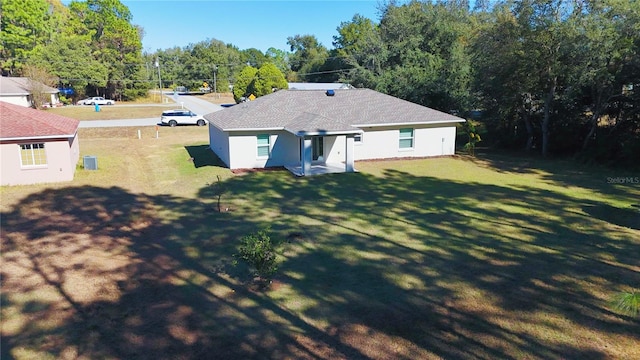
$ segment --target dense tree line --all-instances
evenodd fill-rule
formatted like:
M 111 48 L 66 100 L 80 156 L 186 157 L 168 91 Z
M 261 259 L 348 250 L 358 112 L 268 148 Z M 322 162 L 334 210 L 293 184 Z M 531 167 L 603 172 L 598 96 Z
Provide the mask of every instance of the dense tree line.
M 23 76 L 39 74 L 38 80 L 55 87 L 71 87 L 77 92 L 76 97 L 99 95 L 124 100 L 144 96 L 149 89 L 161 86 L 171 88 L 183 85 L 193 91 L 207 84 L 213 91 L 228 92 L 246 66 L 261 70 L 257 73 L 260 77 L 250 81 L 245 89 L 235 89 L 243 95 L 253 94 L 257 96 L 265 94 L 265 89 L 286 88 L 286 74 L 291 73 L 287 51 L 271 48 L 264 54 L 258 49 L 241 50 L 234 46 L 215 39 L 207 40 L 181 47 L 175 47 L 148 53 L 142 51 L 143 29 L 133 24 L 130 10 L 118 0 L 97 0 L 73 1 L 66 7 L 58 0 L 2 0 L 0 43 L 0 66 L 3 76 Z
M 335 50 L 328 55 L 342 63 L 338 78 L 355 86 L 368 87 L 411 101 L 468 117 L 481 115 L 480 119 L 486 133 L 484 137 L 486 143 L 538 152 L 545 156 L 557 154 L 579 154 L 590 159 L 634 163 L 640 159 L 640 2 L 636 0 L 508 0 L 495 2 L 477 1 L 471 10 L 467 1 L 413 1 L 401 4 L 392 1 L 383 6 L 379 24 L 357 15 L 350 21 L 341 24 L 334 42 Z M 314 69 L 321 72 L 320 65 Z
M 636 164 L 640 157 L 640 0 L 534 0 L 476 1 L 472 9 L 468 1 L 432 1 L 388 2 L 381 7 L 379 23 L 356 14 L 351 20 L 340 24 L 333 42 L 334 49 L 328 50 L 311 35 L 289 37 L 291 78 L 300 81 L 325 82 L 347 82 L 357 87 L 367 87 L 433 108 L 480 120 L 484 144 L 525 150 L 545 155 L 577 155 L 598 161 Z
M 286 86 L 285 82 L 347 82 L 357 87 L 367 87 L 417 103 L 479 120 L 484 143 L 534 151 L 544 155 L 579 154 L 590 159 L 634 162 L 640 157 L 640 0 L 476 0 L 472 9 L 466 0 L 435 1 L 388 1 L 380 5 L 378 21 L 357 15 L 339 25 L 330 50 L 313 35 L 299 33 L 288 38 L 289 51 L 271 48 L 265 54 L 257 49 L 241 49 L 214 39 L 148 53 L 141 51 L 142 29 L 132 24 L 129 9 L 117 0 L 72 1 L 68 7 L 55 0 L 2 0 L 0 63 L 3 75 L 48 72 L 58 78 L 60 85 L 73 87 L 88 95 L 98 94 L 125 99 L 139 97 L 162 80 L 164 87 L 185 86 L 194 90 L 206 83 L 217 92 L 225 92 L 232 87 L 236 101 L 251 94 L 258 96 Z
M 241 50 L 230 44 L 226 44 L 218 40 L 212 39 L 181 47 L 177 47 L 157 51 L 151 54 L 145 54 L 146 62 L 155 66 L 156 60 L 159 67 L 160 76 L 166 87 L 173 88 L 180 86 L 184 86 L 192 90 L 198 89 L 205 83 L 209 85 L 214 92 L 229 92 L 231 88 L 237 100 L 251 94 L 255 96 L 265 95 L 263 88 L 268 87 L 270 93 L 272 88 L 282 89 L 287 87 L 286 74 L 290 72 L 288 62 L 288 55 L 285 51 L 272 48 L 268 49 L 266 53 L 254 48 Z M 151 69 L 151 78 L 158 79 L 157 73 L 152 74 L 159 69 Z M 246 77 L 251 72 L 251 79 Z
M 0 60 L 3 75 L 23 76 L 28 68 L 37 68 L 54 76 L 59 84 L 47 84 L 53 86 L 73 87 L 81 95 L 102 95 L 119 99 L 134 98 L 146 93 L 148 85 L 144 77 L 141 50 L 142 29 L 131 24 L 132 16 L 128 8 L 118 0 L 88 0 L 84 2 L 73 1 L 66 7 L 58 0 L 2 0 Z

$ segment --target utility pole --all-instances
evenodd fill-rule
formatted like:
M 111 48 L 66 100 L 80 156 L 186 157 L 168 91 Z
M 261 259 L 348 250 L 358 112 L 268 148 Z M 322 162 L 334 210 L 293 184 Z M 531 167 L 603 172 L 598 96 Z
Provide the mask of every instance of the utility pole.
M 162 104 L 162 82 L 161 78 L 160 65 L 159 58 L 160 57 L 156 58 L 155 65 L 158 69 L 158 73 L 160 92 L 160 101 Z
M 213 83 L 214 87 L 214 94 L 218 95 L 217 94 L 217 72 L 218 68 L 217 65 L 215 65 L 213 66 L 214 74 L 214 79 Z

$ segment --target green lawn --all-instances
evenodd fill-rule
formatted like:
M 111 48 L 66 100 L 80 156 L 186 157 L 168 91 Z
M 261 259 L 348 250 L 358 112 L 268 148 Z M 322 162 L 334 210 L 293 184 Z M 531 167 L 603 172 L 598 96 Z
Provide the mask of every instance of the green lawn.
M 148 128 L 140 141 L 127 132 L 85 133 L 81 141 L 83 154 L 99 155 L 99 171 L 79 170 L 73 183 L 2 189 L 2 358 L 150 358 L 405 359 L 432 358 L 625 359 L 640 358 L 640 321 L 615 312 L 609 304 L 617 292 L 640 287 L 640 214 L 632 205 L 640 203 L 640 185 L 632 181 L 639 173 L 578 166 L 569 162 L 480 154 L 477 160 L 464 157 L 357 163 L 358 173 L 296 178 L 284 170 L 233 175 L 206 150 L 206 132 L 199 128 L 163 129 L 158 140 Z M 245 266 L 232 267 L 232 255 L 240 237 L 266 226 L 272 227 L 272 236 L 283 241 L 280 268 L 268 292 L 253 288 Z M 221 198 L 226 211 L 218 213 L 212 183 L 219 174 L 229 191 Z
M 160 117 L 163 110 L 172 109 L 176 107 L 175 103 L 171 103 L 150 105 L 152 104 L 131 104 L 123 105 L 119 103 L 112 106 L 100 106 L 100 111 L 96 112 L 94 106 L 78 105 L 47 109 L 46 112 L 52 113 L 80 120 L 107 120 L 130 119 Z

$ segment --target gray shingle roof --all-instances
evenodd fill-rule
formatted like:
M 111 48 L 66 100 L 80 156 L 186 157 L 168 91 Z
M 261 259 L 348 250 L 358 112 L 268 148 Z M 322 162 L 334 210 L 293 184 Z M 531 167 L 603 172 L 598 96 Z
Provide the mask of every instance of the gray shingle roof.
M 210 123 L 224 131 L 285 129 L 293 133 L 306 132 L 312 133 L 321 130 L 325 132 L 357 132 L 358 127 L 371 126 L 433 124 L 440 123 L 464 122 L 464 119 L 369 89 L 350 89 L 346 90 L 334 90 L 335 96 L 327 96 L 325 91 L 312 91 L 281 90 L 249 102 L 242 103 L 227 109 L 205 115 L 205 117 Z
M 336 121 L 314 113 L 305 112 L 293 119 L 291 123 L 287 124 L 284 129 L 296 135 L 301 136 L 305 134 L 310 135 L 336 133 L 356 133 L 361 131 L 347 123 Z
M 31 93 L 31 87 L 29 78 L 19 77 L 0 77 L 0 95 L 27 95 Z M 41 84 L 43 91 L 47 93 L 58 93 L 60 90 Z

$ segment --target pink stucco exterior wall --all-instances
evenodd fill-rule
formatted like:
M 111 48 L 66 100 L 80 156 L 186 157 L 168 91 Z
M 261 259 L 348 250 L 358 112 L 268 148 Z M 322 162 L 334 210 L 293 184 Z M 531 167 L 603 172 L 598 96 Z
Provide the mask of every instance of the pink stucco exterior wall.
M 47 183 L 69 181 L 73 180 L 75 172 L 76 166 L 79 160 L 79 142 L 77 134 L 72 138 L 21 140 L 3 141 L 0 145 L 0 185 L 26 185 L 40 183 Z M 20 144 L 45 143 L 45 149 L 47 160 L 47 165 L 36 167 L 22 167 L 20 159 Z

